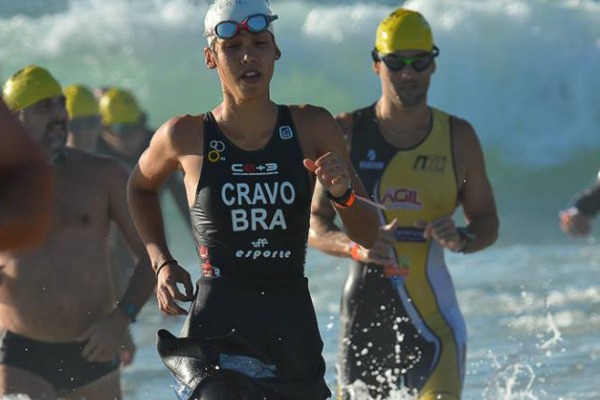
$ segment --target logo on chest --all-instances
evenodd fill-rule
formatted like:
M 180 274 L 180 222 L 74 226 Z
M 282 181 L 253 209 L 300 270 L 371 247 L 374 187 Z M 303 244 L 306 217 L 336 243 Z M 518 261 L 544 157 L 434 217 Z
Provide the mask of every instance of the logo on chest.
M 288 140 L 292 138 L 293 136 L 293 131 L 291 127 L 287 125 L 286 125 L 279 127 L 279 135 L 282 140 Z
M 410 188 L 388 188 L 380 200 L 380 203 L 389 209 L 401 209 L 420 210 L 423 208 L 423 204 L 420 199 L 418 190 Z
M 218 161 L 225 160 L 223 154 L 225 150 L 225 143 L 221 141 L 217 140 L 211 140 L 209 144 L 209 149 L 206 155 L 208 161 L 213 163 Z
M 436 155 L 421 155 L 417 156 L 413 165 L 413 171 L 423 171 L 437 173 L 442 173 L 445 171 L 446 163 L 446 156 Z
M 237 163 L 231 165 L 232 175 L 237 176 L 258 176 L 275 175 L 279 174 L 279 167 L 277 163 L 271 163 L 257 164 L 249 163 L 247 164 Z
M 367 152 L 366 157 L 368 159 L 359 161 L 358 168 L 362 170 L 383 170 L 385 166 L 383 161 L 377 161 L 377 155 L 375 149 L 371 149 Z

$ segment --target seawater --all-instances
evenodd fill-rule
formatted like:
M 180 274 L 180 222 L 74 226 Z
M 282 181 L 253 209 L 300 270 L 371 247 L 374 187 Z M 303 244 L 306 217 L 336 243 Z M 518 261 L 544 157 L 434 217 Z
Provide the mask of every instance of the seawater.
M 275 24 L 277 40 L 282 52 L 272 84 L 272 98 L 281 103 L 322 105 L 334 113 L 351 110 L 376 101 L 380 84 L 372 71 L 370 55 L 378 22 L 399 4 L 425 13 L 433 28 L 436 43 L 441 50 L 428 99 L 432 105 L 471 121 L 478 134 L 486 157 L 486 168 L 495 192 L 501 219 L 500 241 L 487 250 L 468 256 L 449 254 L 447 260 L 467 323 L 469 336 L 464 399 L 506 400 L 511 399 L 598 399 L 600 304 L 600 250 L 594 237 L 577 241 L 566 238 L 558 228 L 557 212 L 572 203 L 574 193 L 594 180 L 600 163 L 600 3 L 588 0 L 512 0 L 320 1 L 316 2 L 271 0 L 272 8 L 281 17 Z M 203 65 L 203 19 L 209 1 L 173 0 L 0 0 L 0 80 L 5 81 L 13 72 L 32 62 L 47 67 L 65 85 L 82 82 L 91 86 L 120 85 L 134 90 L 155 127 L 174 115 L 207 111 L 220 102 L 221 94 L 217 76 Z M 156 329 L 164 327 L 177 334 L 183 319 L 161 315 L 151 299 L 132 328 L 138 347 L 136 362 L 123 372 L 125 398 L 152 400 L 174 398 L 171 380 L 155 352 Z M 335 352 L 337 343 L 339 299 L 348 261 L 327 256 L 310 249 L 306 268 L 325 346 L 328 385 L 335 389 Z M 199 275 L 192 241 L 167 197 L 165 212 L 172 251 L 195 276 Z M 411 395 L 398 390 L 392 399 L 411 399 Z

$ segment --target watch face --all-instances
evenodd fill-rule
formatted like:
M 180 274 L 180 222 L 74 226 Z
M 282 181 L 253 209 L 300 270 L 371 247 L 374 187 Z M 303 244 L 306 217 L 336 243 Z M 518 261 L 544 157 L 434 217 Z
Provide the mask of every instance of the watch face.
M 118 308 L 126 315 L 131 318 L 132 322 L 136 321 L 137 309 L 133 304 L 129 303 L 119 303 Z
M 460 235 L 462 235 L 466 238 L 472 240 L 476 238 L 476 235 L 472 232 L 467 229 L 469 228 L 464 228 L 460 227 L 462 228 L 457 228 L 457 232 L 458 231 Z

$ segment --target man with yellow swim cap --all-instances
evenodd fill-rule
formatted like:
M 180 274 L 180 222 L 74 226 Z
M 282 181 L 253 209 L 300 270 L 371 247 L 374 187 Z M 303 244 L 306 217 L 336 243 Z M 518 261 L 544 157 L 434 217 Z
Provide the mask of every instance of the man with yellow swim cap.
M 98 139 L 102 130 L 101 117 L 97 99 L 89 88 L 83 85 L 75 84 L 64 89 L 64 93 L 66 98 L 66 106 L 69 117 L 69 130 L 67 146 L 90 152 L 94 152 L 96 150 Z
M 133 167 L 141 154 L 148 144 L 151 134 L 146 127 L 145 116 L 138 104 L 134 96 L 128 91 L 124 89 L 116 87 L 111 87 L 100 96 L 99 101 L 100 112 L 104 129 L 100 143 L 99 152 L 110 154 L 125 162 L 128 167 Z
M 493 193 L 487 177 L 481 146 L 473 127 L 466 121 L 428 105 L 427 96 L 431 78 L 436 69 L 435 58 L 439 55 L 429 23 L 419 12 L 400 8 L 388 15 L 378 26 L 372 55 L 374 72 L 380 77 L 381 97 L 370 106 L 337 116 L 337 120 L 346 134 L 353 164 L 373 200 L 383 206 L 379 211 L 381 223 L 379 241 L 370 250 L 355 244 L 334 223 L 335 213 L 324 195 L 312 207 L 310 244 L 329 254 L 352 259 L 342 298 L 337 368 L 338 399 L 349 400 L 360 381 L 367 385 L 371 398 L 387 398 L 402 386 L 411 390 L 422 400 L 460 400 L 465 371 L 466 345 L 466 328 L 444 257 L 444 250 L 461 253 L 471 253 L 484 249 L 496 240 L 499 225 Z M 463 209 L 467 226 L 458 228 L 452 217 L 459 204 Z
M 147 117 L 134 95 L 129 90 L 119 87 L 110 87 L 103 90 L 98 100 L 103 129 L 96 149 L 97 153 L 111 156 L 117 159 L 129 170 L 133 169 L 142 154 L 149 144 L 154 131 L 147 126 Z M 166 182 L 163 192 L 168 192 L 172 197 L 182 219 L 186 227 L 190 228 L 189 208 L 186 194 L 181 183 L 181 176 L 174 176 Z M 117 237 L 114 247 L 116 262 L 129 264 L 129 254 L 121 238 Z
M 76 398 L 99 399 L 121 398 L 119 360 L 118 354 L 127 328 L 152 292 L 155 284 L 142 243 L 135 231 L 126 202 L 127 173 L 115 160 L 66 147 L 68 117 L 63 92 L 59 83 L 46 69 L 31 65 L 12 75 L 3 87 L 4 98 L 29 135 L 41 147 L 46 165 L 52 163 L 56 184 L 56 195 L 52 207 L 53 226 L 46 240 L 38 247 L 19 252 L 1 251 L 2 280 L 0 287 L 0 397 L 23 394 L 32 399 Z M 117 225 L 135 254 L 135 272 L 126 291 L 116 306 L 108 248 L 109 229 L 112 223 Z

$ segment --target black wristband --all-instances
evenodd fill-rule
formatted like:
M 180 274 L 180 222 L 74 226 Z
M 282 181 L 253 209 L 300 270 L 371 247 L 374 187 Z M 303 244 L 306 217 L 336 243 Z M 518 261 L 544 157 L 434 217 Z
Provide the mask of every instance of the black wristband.
M 139 311 L 139 310 L 136 306 L 132 304 L 127 302 L 119 301 L 117 304 L 117 309 L 130 319 L 132 323 L 136 322 L 136 317 Z
M 465 227 L 460 227 L 456 229 L 459 235 L 459 236 L 464 238 L 465 239 L 465 243 L 461 248 L 456 250 L 455 252 L 460 253 L 466 253 L 468 247 L 472 240 L 476 238 L 476 235 L 467 228 Z
M 158 278 L 159 273 L 162 268 L 169 264 L 174 263 L 179 263 L 174 259 L 169 259 L 158 266 L 155 272 L 156 277 Z
M 352 195 L 353 191 L 353 187 L 349 186 L 346 192 L 340 196 L 338 197 L 333 196 L 329 191 L 329 190 L 326 191 L 326 195 L 329 200 L 339 204 L 344 204 L 349 200 Z

